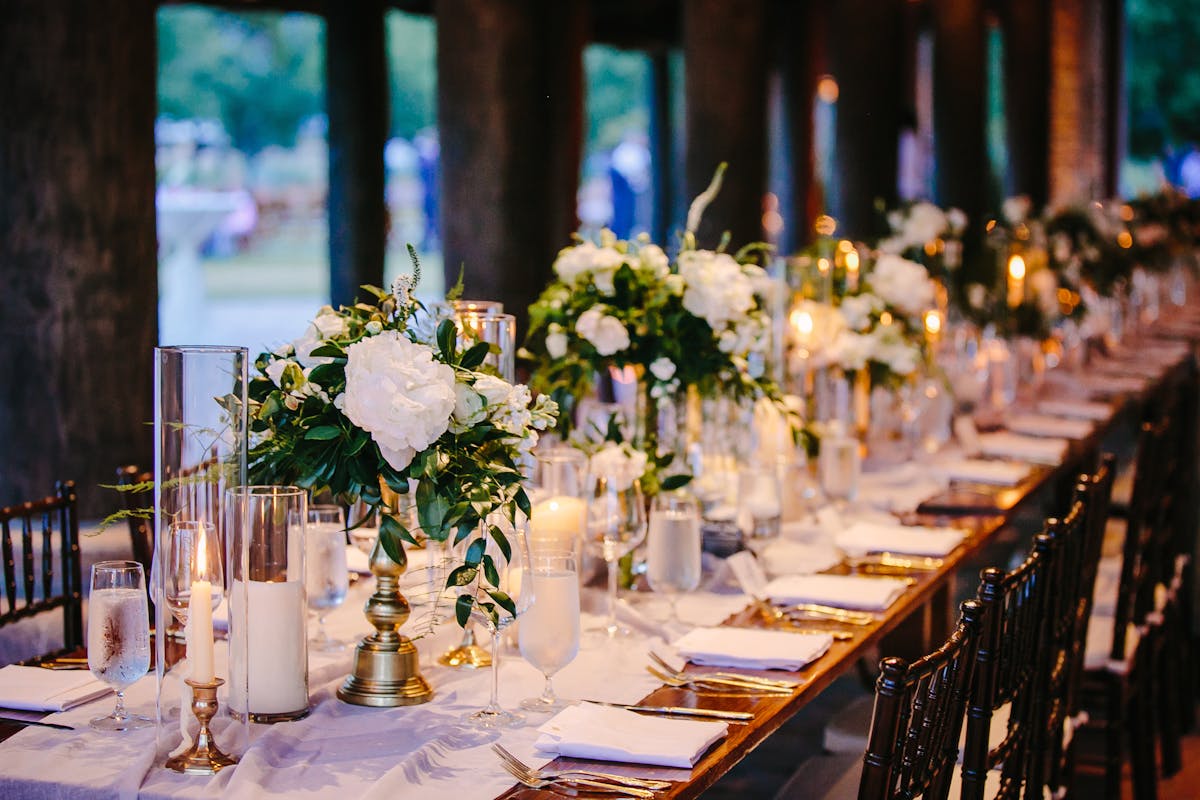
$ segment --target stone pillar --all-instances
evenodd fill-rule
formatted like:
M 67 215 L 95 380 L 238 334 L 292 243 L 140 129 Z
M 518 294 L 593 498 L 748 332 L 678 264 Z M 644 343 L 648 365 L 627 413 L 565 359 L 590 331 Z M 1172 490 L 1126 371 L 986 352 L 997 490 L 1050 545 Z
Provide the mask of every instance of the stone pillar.
M 899 0 L 842 0 L 834 6 L 834 21 L 830 39 L 830 49 L 839 88 L 835 140 L 835 176 L 841 186 L 832 214 L 839 221 L 837 235 L 860 239 L 886 234 L 887 229 L 877 208 L 879 202 L 886 208 L 895 205 L 897 196 L 897 158 L 901 104 L 905 95 L 903 76 L 902 8 Z
M 1009 166 L 1004 188 L 1006 195 L 1026 194 L 1031 198 L 1035 209 L 1042 209 L 1048 198 L 1050 69 L 1049 5 L 1043 0 L 1008 0 L 1003 20 L 1005 108 Z
M 120 506 L 117 495 L 98 486 L 113 481 L 116 465 L 134 461 L 148 466 L 151 452 L 153 348 L 157 337 L 157 262 L 155 236 L 155 1 L 143 0 L 102 5 L 84 0 L 7 0 L 0 29 L 0 184 L 0 363 L 5 367 L 0 389 L 0 505 L 51 495 L 56 478 L 76 480 L 83 518 L 100 516 Z
M 386 222 L 384 150 L 388 131 L 388 82 L 383 0 L 361 0 L 351 3 L 331 3 L 326 13 L 326 41 L 327 109 L 329 121 L 329 195 L 328 202 L 330 277 L 330 293 L 334 306 L 353 304 L 362 284 L 383 285 L 386 244 Z
M 525 312 L 550 276 L 554 256 L 576 228 L 576 195 L 582 144 L 582 50 L 586 35 L 587 5 L 546 0 L 441 0 L 437 3 L 438 69 L 438 114 L 442 164 L 441 208 L 447 285 L 453 285 L 463 264 L 468 296 L 501 301 L 523 329 Z
M 933 0 L 934 41 L 934 175 L 935 201 L 944 207 L 958 207 L 966 212 L 973 224 L 978 224 L 987 209 L 989 171 L 986 146 L 986 33 L 983 0 Z
M 733 248 L 762 239 L 761 214 L 766 185 L 767 58 L 766 11 L 764 0 L 683 0 L 683 42 L 685 65 L 686 127 L 686 189 L 688 202 L 707 187 L 719 162 L 729 163 L 721 193 L 707 211 L 697 234 L 700 246 L 715 247 L 724 231 L 731 232 Z

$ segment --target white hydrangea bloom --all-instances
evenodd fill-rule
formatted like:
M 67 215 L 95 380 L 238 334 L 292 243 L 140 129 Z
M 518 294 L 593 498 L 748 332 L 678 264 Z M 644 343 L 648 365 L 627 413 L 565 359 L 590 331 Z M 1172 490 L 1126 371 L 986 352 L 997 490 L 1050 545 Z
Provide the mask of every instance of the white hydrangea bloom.
M 576 331 L 579 336 L 592 344 L 601 356 L 610 356 L 628 348 L 631 342 L 628 332 L 621 321 L 604 313 L 601 307 L 594 307 L 582 313 L 576 322 Z

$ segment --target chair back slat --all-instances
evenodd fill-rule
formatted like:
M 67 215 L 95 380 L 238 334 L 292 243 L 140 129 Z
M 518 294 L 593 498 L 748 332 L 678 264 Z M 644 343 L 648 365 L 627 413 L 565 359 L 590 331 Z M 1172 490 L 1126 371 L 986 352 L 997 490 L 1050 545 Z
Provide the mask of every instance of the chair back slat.
M 958 742 L 975 664 L 981 626 L 982 607 L 975 601 L 965 601 L 955 630 L 940 648 L 910 664 L 899 658 L 887 658 L 881 663 L 871 728 L 859 790 L 859 800 L 907 800 L 918 797 L 941 800 L 947 797 L 958 750 Z
M 963 761 L 963 798 L 983 798 L 988 772 L 1001 765 L 998 798 L 1017 798 L 1025 783 L 1030 749 L 1034 734 L 1037 705 L 1034 687 L 1049 625 L 1045 611 L 1057 544 L 1050 536 L 1042 534 L 1036 537 L 1032 551 L 1020 566 L 1007 573 L 993 567 L 983 570 L 978 596 L 983 612 L 983 627 L 977 657 L 977 678 L 973 685 L 967 714 Z M 990 729 L 995 711 L 1005 705 L 1009 707 L 1007 728 L 999 741 L 990 742 Z
M 76 497 L 73 482 L 62 482 L 56 485 L 56 496 L 0 509 L 0 547 L 4 560 L 4 587 L 9 599 L 7 611 L 0 613 L 0 626 L 57 609 L 63 609 L 63 649 L 73 649 L 84 645 L 82 618 L 82 584 Z M 19 584 L 11 533 L 19 528 L 22 548 Z M 55 569 L 54 540 L 57 535 L 61 572 L 57 578 Z M 35 567 L 34 550 L 37 544 L 42 564 L 40 574 Z M 23 604 L 17 604 L 18 585 L 24 592 Z M 34 535 L 35 527 L 41 531 L 37 541 Z

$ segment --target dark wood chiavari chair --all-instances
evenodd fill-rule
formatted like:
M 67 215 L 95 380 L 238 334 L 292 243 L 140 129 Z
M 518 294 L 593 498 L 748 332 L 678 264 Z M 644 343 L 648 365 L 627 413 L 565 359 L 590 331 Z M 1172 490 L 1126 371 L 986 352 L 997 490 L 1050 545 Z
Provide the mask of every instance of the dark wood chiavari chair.
M 860 800 L 896 800 L 919 797 L 942 800 L 948 797 L 958 754 L 958 744 L 978 651 L 983 608 L 977 601 L 964 601 L 956 630 L 940 648 L 910 664 L 899 658 L 887 658 L 881 662 L 868 747 L 863 759 L 863 769 L 858 796 Z
M 149 494 L 126 490 L 121 492 L 124 511 L 131 513 L 126 519 L 130 535 L 133 558 L 142 564 L 149 585 L 154 548 L 153 533 L 151 527 L 151 520 L 136 514 L 148 505 Z M 117 486 L 126 487 L 146 483 L 153 480 L 153 474 L 144 472 L 136 465 L 126 465 L 117 469 Z
M 72 481 L 57 483 L 55 496 L 0 509 L 0 553 L 3 559 L 3 595 L 5 602 L 0 605 L 0 627 L 39 615 L 54 613 L 61 609 L 63 622 L 63 653 L 81 647 L 84 643 L 82 616 L 82 582 L 75 486 Z M 21 562 L 18 569 L 13 534 L 19 535 Z M 35 551 L 40 552 L 40 558 L 35 559 Z M 54 570 L 57 559 L 59 571 Z

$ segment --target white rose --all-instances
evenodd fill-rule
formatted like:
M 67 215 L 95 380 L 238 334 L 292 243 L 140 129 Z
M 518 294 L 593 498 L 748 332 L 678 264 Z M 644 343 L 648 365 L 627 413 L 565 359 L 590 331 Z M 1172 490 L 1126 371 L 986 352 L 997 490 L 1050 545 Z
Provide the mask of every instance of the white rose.
M 716 331 L 743 317 L 755 306 L 754 289 L 751 279 L 743 273 L 741 266 L 728 254 L 709 251 L 687 251 L 679 255 L 679 273 L 684 281 L 683 306 L 692 314 L 705 320 Z
M 326 343 L 313 326 L 310 325 L 304 336 L 292 343 L 297 361 L 305 368 L 310 368 L 322 364 L 332 363 L 332 358 L 326 357 L 315 357 L 311 355 L 312 351 Z
M 1015 225 L 1023 223 L 1028 217 L 1032 209 L 1032 201 L 1027 195 L 1021 195 L 1008 198 L 1002 202 L 1002 217 L 1011 224 Z
M 859 370 L 864 368 L 872 355 L 874 343 L 870 336 L 847 330 L 841 333 L 829 348 L 829 361 L 848 370 Z
M 609 442 L 596 453 L 591 456 L 589 464 L 591 474 L 596 477 L 607 479 L 619 492 L 631 488 L 633 483 L 641 478 L 646 468 L 648 461 L 646 454 L 631 448 L 627 445 L 621 445 Z
M 545 341 L 547 351 L 551 358 L 558 359 L 566 355 L 568 347 L 568 338 L 562 327 L 556 323 L 550 325 Z
M 683 277 L 678 274 L 670 274 L 665 279 L 665 284 L 669 293 L 675 296 L 682 296 L 685 290 L 685 283 Z
M 642 268 L 649 271 L 657 277 L 664 278 L 669 272 L 669 259 L 660 246 L 649 244 L 641 247 L 638 252 L 641 262 Z
M 447 430 L 456 402 L 454 369 L 435 360 L 431 348 L 410 341 L 396 331 L 387 331 L 377 336 L 365 338 L 347 348 L 346 381 L 344 413 L 356 425 L 371 434 L 385 459 L 396 471 L 406 468 L 417 453 L 427 448 Z
M 474 383 L 474 391 L 483 396 L 487 406 L 501 405 L 506 403 L 513 388 L 511 384 L 496 376 L 481 373 L 476 376 Z
M 871 327 L 872 314 L 882 311 L 884 307 L 884 303 L 880 297 L 870 293 L 865 293 L 858 295 L 853 295 L 843 298 L 839 310 L 847 328 L 856 331 L 864 331 Z
M 576 246 L 562 249 L 552 267 L 560 280 L 569 285 L 575 284 L 580 276 L 592 270 L 592 257 L 598 248 L 592 243 L 586 241 Z
M 626 349 L 630 344 L 630 337 L 625 327 L 617 318 L 606 315 L 600 308 L 594 307 L 582 313 L 576 323 L 576 331 L 580 337 L 591 343 L 601 356 L 609 356 Z
M 346 320 L 329 306 L 323 306 L 311 324 L 321 338 L 331 339 L 345 334 L 347 329 Z
M 659 357 L 649 365 L 650 372 L 660 381 L 666 382 L 671 380 L 676 371 L 676 366 L 673 361 L 666 357 Z
M 959 236 L 964 232 L 968 223 L 968 218 L 965 212 L 958 208 L 951 208 L 946 213 L 946 218 L 952 235 Z
M 484 398 L 471 387 L 463 383 L 456 383 L 454 387 L 455 397 L 455 405 L 450 426 L 450 430 L 455 433 L 464 433 L 487 417 L 484 407 Z
M 918 202 L 911 207 L 904 228 L 904 235 L 912 244 L 922 246 L 940 236 L 946 229 L 948 225 L 946 214 L 937 206 L 928 202 Z
M 908 248 L 910 243 L 903 235 L 897 235 L 880 240 L 877 247 L 880 252 L 892 254 L 899 254 Z
M 278 387 L 282 388 L 282 384 L 281 380 L 284 372 L 289 362 L 283 359 L 279 359 L 271 362 L 266 367 L 265 372 L 268 378 Z
M 869 276 L 869 281 L 872 289 L 886 303 L 898 309 L 909 316 L 916 316 L 934 305 L 935 287 L 926 270 L 922 265 L 893 254 L 882 254 L 876 262 Z

